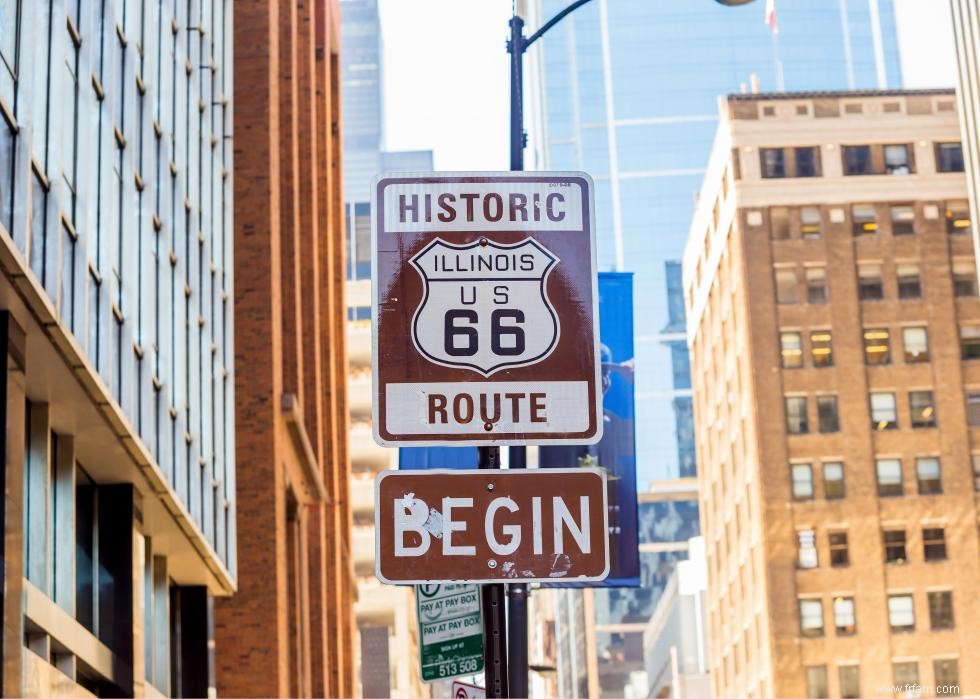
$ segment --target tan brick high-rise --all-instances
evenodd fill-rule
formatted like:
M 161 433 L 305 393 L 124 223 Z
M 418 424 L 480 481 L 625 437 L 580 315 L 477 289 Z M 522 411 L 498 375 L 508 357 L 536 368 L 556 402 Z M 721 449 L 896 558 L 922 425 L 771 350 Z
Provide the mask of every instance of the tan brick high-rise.
M 892 684 L 933 696 L 954 685 L 960 694 L 980 694 L 980 541 L 977 536 L 980 477 L 980 310 L 955 97 L 951 90 L 927 91 L 733 95 L 722 101 L 722 120 L 685 252 L 684 273 L 695 404 L 702 526 L 707 548 L 711 676 L 715 697 L 828 697 L 893 696 Z
M 348 491 L 343 229 L 340 178 L 339 13 L 335 0 L 238 0 L 234 1 L 234 67 L 241 80 L 235 84 L 235 225 L 236 401 L 238 528 L 238 592 L 215 606 L 217 692 L 225 696 L 354 696 L 353 598 Z

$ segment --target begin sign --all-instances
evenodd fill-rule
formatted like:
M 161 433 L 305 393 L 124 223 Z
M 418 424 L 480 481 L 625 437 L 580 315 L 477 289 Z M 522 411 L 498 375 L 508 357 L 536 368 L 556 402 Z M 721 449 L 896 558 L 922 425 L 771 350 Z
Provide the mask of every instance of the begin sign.
M 584 173 L 507 173 L 431 173 L 380 177 L 376 185 L 372 210 L 373 360 L 375 440 L 387 447 L 404 443 L 462 445 L 594 443 L 602 436 L 599 372 L 596 269 L 592 180 Z
M 604 470 L 592 468 L 567 469 L 529 470 L 425 471 L 421 472 L 387 471 L 377 475 L 375 504 L 376 574 L 382 583 L 420 583 L 431 581 L 510 582 L 599 581 L 608 574 L 607 499 Z

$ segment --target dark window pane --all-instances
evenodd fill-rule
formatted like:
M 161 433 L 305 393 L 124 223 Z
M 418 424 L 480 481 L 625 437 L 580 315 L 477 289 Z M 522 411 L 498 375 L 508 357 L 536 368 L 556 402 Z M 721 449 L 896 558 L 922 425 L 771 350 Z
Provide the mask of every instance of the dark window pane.
M 923 528 L 923 541 L 924 559 L 928 561 L 939 561 L 947 559 L 947 553 L 944 528 Z
M 810 333 L 810 338 L 812 362 L 814 367 L 826 367 L 833 366 L 832 333 L 828 330 L 818 330 Z
M 871 149 L 869 145 L 858 145 L 856 146 L 846 146 L 842 147 L 844 164 L 844 175 L 868 175 L 873 174 L 872 168 Z
M 819 428 L 820 433 L 831 433 L 839 431 L 839 424 L 837 396 L 817 396 L 817 405 Z
M 936 143 L 936 154 L 937 170 L 944 173 L 953 172 L 964 172 L 964 163 L 962 147 L 961 143 L 958 142 L 954 143 Z
M 823 304 L 827 302 L 828 298 L 826 276 L 826 270 L 822 267 L 808 267 L 805 271 L 807 294 L 807 303 L 812 304 Z
M 879 496 L 901 496 L 903 493 L 903 487 L 901 461 L 897 459 L 877 459 L 876 464 L 877 490 Z
M 928 595 L 930 622 L 930 628 L 933 630 L 942 630 L 954 628 L 952 593 L 951 591 L 930 591 Z
M 886 563 L 893 563 L 902 564 L 907 562 L 906 541 L 906 535 L 904 530 L 887 530 L 883 532 L 883 543 Z
M 763 178 L 781 178 L 786 177 L 784 150 L 780 148 L 762 148 L 760 151 Z
M 866 329 L 863 334 L 865 362 L 870 365 L 886 364 L 890 363 L 890 331 L 886 328 L 879 328 L 877 329 Z
M 952 234 L 967 233 L 971 233 L 971 222 L 969 204 L 968 200 L 955 200 L 953 201 L 947 201 L 945 207 L 945 215 L 947 232 Z
M 923 457 L 916 460 L 916 466 L 918 489 L 919 495 L 929 495 L 942 493 L 942 484 L 940 460 L 936 457 Z
M 877 220 L 877 213 L 874 205 L 868 204 L 854 204 L 851 209 L 852 215 L 852 231 L 855 236 L 871 234 L 877 233 L 879 228 Z
M 848 536 L 846 532 L 831 532 L 828 536 L 831 566 L 836 567 L 845 566 L 849 565 Z
M 857 699 L 860 695 L 860 677 L 858 665 L 840 665 L 838 669 L 840 693 L 842 699 Z
M 817 149 L 814 147 L 799 147 L 795 149 L 796 169 L 796 177 L 814 177 L 819 176 L 818 158 Z

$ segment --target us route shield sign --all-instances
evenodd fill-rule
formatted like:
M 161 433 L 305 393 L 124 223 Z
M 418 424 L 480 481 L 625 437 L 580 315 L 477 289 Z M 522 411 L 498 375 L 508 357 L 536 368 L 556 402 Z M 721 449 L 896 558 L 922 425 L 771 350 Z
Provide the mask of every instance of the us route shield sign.
M 579 172 L 507 173 L 413 173 L 383 176 L 376 182 L 372 212 L 372 241 L 374 428 L 376 441 L 385 446 L 409 443 L 424 445 L 589 444 L 599 440 L 602 430 L 598 341 L 597 288 L 593 187 L 590 176 Z

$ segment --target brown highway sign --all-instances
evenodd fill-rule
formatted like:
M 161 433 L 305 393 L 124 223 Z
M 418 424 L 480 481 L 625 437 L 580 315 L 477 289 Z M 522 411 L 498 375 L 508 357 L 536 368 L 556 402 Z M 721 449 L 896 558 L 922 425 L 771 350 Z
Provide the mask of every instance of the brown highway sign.
M 373 402 L 375 439 L 383 446 L 422 445 L 590 444 L 600 440 L 602 429 L 601 394 L 598 343 L 598 304 L 593 189 L 591 178 L 582 172 L 470 173 L 422 173 L 382 176 L 376 183 L 372 210 Z
M 604 470 L 583 467 L 566 469 L 385 471 L 377 476 L 375 490 L 376 576 L 384 583 L 422 584 L 434 582 L 596 582 L 608 575 L 607 496 Z

